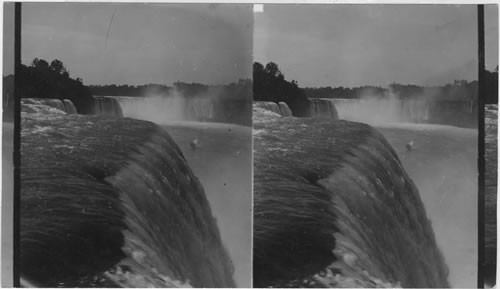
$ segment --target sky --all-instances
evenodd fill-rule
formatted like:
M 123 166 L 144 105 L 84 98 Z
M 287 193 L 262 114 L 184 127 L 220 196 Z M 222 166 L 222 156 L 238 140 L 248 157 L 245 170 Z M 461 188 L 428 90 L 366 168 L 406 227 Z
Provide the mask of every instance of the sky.
M 116 84 L 171 83 L 178 80 L 208 83 L 224 83 L 250 77 L 250 66 L 253 41 L 254 60 L 264 63 L 276 61 L 287 78 L 297 80 L 300 86 L 334 86 L 385 85 L 395 82 L 428 85 L 438 85 L 458 79 L 473 80 L 477 78 L 477 17 L 475 5 L 296 5 L 265 5 L 264 13 L 256 13 L 254 30 L 250 5 L 193 5 L 165 4 L 161 5 L 125 4 L 23 3 L 23 63 L 28 64 L 36 57 L 50 60 L 57 58 L 63 61 L 73 77 L 81 77 L 86 84 Z M 485 34 L 486 68 L 491 71 L 498 65 L 498 9 L 496 5 L 485 5 Z M 4 16 L 4 76 L 13 72 L 13 63 L 8 56 L 13 53 L 13 42 L 9 38 L 13 20 L 6 4 Z
M 158 4 L 48 3 L 22 3 L 22 16 L 21 55 L 23 64 L 29 65 L 35 57 L 51 61 L 56 58 L 62 61 L 73 78 L 80 77 L 85 84 L 123 84 L 134 85 L 150 83 L 171 84 L 176 81 L 193 82 L 208 84 L 224 84 L 236 81 L 241 78 L 251 78 L 253 39 L 253 14 L 251 5 L 183 4 Z
M 477 5 L 330 5 L 303 5 L 264 5 L 263 13 L 255 13 L 254 44 L 254 60 L 264 64 L 270 61 L 276 62 L 288 80 L 296 80 L 301 87 L 337 86 L 352 87 L 366 85 L 386 86 L 393 82 L 406 84 L 429 85 L 441 85 L 452 82 L 456 79 L 477 80 Z M 487 69 L 494 69 L 498 62 L 498 13 L 495 6 L 486 7 L 485 17 L 487 38 L 486 59 Z

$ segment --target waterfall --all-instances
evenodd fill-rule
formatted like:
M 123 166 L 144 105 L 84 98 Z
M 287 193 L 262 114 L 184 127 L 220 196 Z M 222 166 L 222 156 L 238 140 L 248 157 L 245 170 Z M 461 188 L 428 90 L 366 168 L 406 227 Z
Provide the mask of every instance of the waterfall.
M 323 118 L 338 119 L 338 114 L 335 106 L 333 102 L 329 100 L 325 99 L 310 98 L 310 116 L 314 118 Z
M 474 127 L 477 122 L 477 110 L 471 108 L 470 102 L 464 101 L 434 101 L 427 99 L 416 99 L 418 98 L 402 99 L 387 97 L 383 98 L 343 99 L 330 99 L 335 105 L 338 111 L 340 119 L 371 124 L 390 123 L 422 123 L 445 124 L 463 127 Z
M 292 116 L 292 112 L 288 105 L 287 104 L 283 102 L 279 102 L 278 104 L 281 115 L 287 117 Z
M 437 243 L 418 190 L 407 174 L 394 150 L 380 133 L 368 125 L 357 123 L 303 118 L 285 119 L 278 118 L 271 122 L 254 122 L 254 129 L 260 131 L 254 137 L 254 283 L 255 287 L 387 287 L 448 287 L 448 269 Z
M 278 104 L 274 102 L 264 101 L 254 101 L 253 103 L 254 107 L 256 107 L 264 109 L 270 111 L 279 115 L 282 115 L 281 112 L 280 108 Z
M 120 105 L 116 99 L 112 97 L 98 96 L 94 96 L 94 106 L 93 113 L 97 115 L 104 115 L 114 117 L 123 117 L 123 114 L 122 109 Z
M 72 101 L 68 99 L 64 99 L 63 102 L 65 108 L 65 112 L 69 114 L 77 114 L 77 111 L 75 106 Z
M 33 98 L 21 98 L 22 111 L 27 112 L 46 112 L 59 113 L 74 114 L 78 114 L 75 107 L 71 100 L 67 99 L 55 99 Z
M 91 116 L 56 114 L 39 115 L 26 113 L 22 116 L 21 147 L 20 269 L 23 280 L 45 287 L 234 287 L 232 263 L 222 242 L 218 228 L 202 186 L 188 165 L 180 149 L 164 129 L 153 123 L 125 118 L 120 119 Z
M 151 96 L 147 97 L 116 97 L 122 108 L 124 116 L 137 119 L 146 120 L 161 124 L 167 123 L 170 121 L 209 121 L 214 119 L 214 105 L 211 99 L 207 98 L 186 98 L 179 96 Z
M 265 101 L 254 101 L 253 103 L 253 107 L 263 109 L 277 114 L 286 117 L 292 116 L 292 112 L 291 110 L 286 103 L 282 102 L 277 103 L 273 102 Z

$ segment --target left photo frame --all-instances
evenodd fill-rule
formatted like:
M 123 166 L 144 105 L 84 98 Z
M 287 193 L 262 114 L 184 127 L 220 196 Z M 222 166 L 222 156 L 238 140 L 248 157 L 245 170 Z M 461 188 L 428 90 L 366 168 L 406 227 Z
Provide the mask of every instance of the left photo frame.
M 2 273 L 10 276 L 2 277 L 2 286 L 71 287 L 251 287 L 252 157 L 252 84 L 253 12 L 250 4 L 45 3 L 4 3 L 4 13 L 15 6 L 19 13 L 9 12 L 19 24 L 20 64 L 10 72 L 4 67 L 4 119 L 3 134 L 4 180 L 14 178 L 5 174 L 14 170 L 4 167 L 15 162 L 8 160 L 17 140 L 20 154 L 17 186 L 2 189 L 11 191 L 17 218 L 12 229 L 3 226 L 3 235 L 14 234 L 14 244 L 2 244 Z M 7 39 L 8 17 L 4 17 L 4 47 Z M 4 63 L 15 57 L 4 48 Z M 9 212 L 2 206 L 3 225 Z M 17 101 L 18 120 L 5 111 L 16 112 Z M 5 253 L 8 246 L 13 249 L 11 255 Z M 20 125 L 16 136 L 13 125 Z M 12 74 L 16 81 L 7 81 Z M 9 257 L 13 264 L 4 263 Z

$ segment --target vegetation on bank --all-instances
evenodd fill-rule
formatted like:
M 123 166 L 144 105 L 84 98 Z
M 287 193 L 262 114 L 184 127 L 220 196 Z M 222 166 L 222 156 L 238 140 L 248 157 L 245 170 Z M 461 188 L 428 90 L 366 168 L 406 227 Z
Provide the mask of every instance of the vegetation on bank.
M 217 96 L 217 98 L 228 99 L 242 99 L 251 100 L 252 86 L 252 81 L 249 79 L 241 79 L 237 82 L 224 85 L 209 85 L 198 83 L 190 83 L 178 81 L 169 86 L 162 84 L 148 84 L 135 86 L 131 85 L 90 85 L 89 88 L 93 95 L 106 96 L 129 96 L 140 97 L 156 95 L 168 95 L 174 93 L 176 93 L 185 97 L 212 96 Z
M 358 99 L 368 97 L 378 97 L 393 96 L 402 99 L 428 97 L 429 100 L 444 101 L 477 101 L 477 81 L 473 81 L 469 82 L 464 80 L 456 81 L 452 84 L 447 84 L 443 86 L 427 87 L 410 84 L 401 84 L 393 83 L 386 88 L 371 86 L 366 86 L 350 88 L 346 87 L 337 87 L 303 88 L 309 98 L 329 98 Z
M 347 87 L 322 87 L 314 88 L 312 87 L 300 88 L 296 80 L 287 81 L 276 63 L 270 62 L 264 66 L 260 62 L 255 62 L 253 66 L 254 86 L 253 100 L 259 101 L 284 102 L 288 104 L 295 116 L 304 116 L 309 109 L 308 98 L 333 98 L 356 99 L 367 97 L 383 97 L 389 95 L 393 95 L 401 99 L 426 96 L 437 101 L 471 101 L 477 104 L 477 89 L 478 81 L 455 80 L 453 84 L 447 84 L 443 86 L 427 87 L 410 84 L 401 84 L 393 83 L 387 88 L 376 86 L 364 86 L 351 88 Z M 493 72 L 486 71 L 485 78 L 485 85 L 486 89 L 485 98 L 485 103 L 498 103 L 498 68 Z
M 88 88 L 83 84 L 80 78 L 74 79 L 70 77 L 69 72 L 60 60 L 55 59 L 49 64 L 46 60 L 35 58 L 29 66 L 22 65 L 17 76 L 15 77 L 19 77 L 19 95 L 23 98 L 39 98 L 62 99 L 70 99 L 74 104 L 79 114 L 88 114 L 92 113 L 94 102 L 92 95 Z
M 117 85 L 113 84 L 111 85 L 90 85 L 89 88 L 93 95 L 104 96 L 143 96 L 149 94 L 167 94 L 171 92 L 172 89 L 173 88 L 165 85 L 155 84 L 148 84 L 135 86 L 129 85 Z
M 348 87 L 335 87 L 303 88 L 308 98 L 333 98 L 356 99 L 362 98 L 367 96 L 376 97 L 382 97 L 391 93 L 401 99 L 425 96 L 429 96 L 438 101 L 443 100 L 447 101 L 460 100 L 470 100 L 477 102 L 477 93 L 478 81 L 455 80 L 453 84 L 448 84 L 441 86 L 427 87 L 410 84 L 398 84 L 394 83 L 385 88 L 374 86 L 366 86 L 350 88 Z M 484 86 L 486 90 L 483 97 L 486 104 L 493 104 L 498 103 L 498 67 L 494 72 L 485 71 L 485 81 Z
M 253 67 L 253 99 L 256 101 L 261 101 L 284 102 L 291 108 L 293 116 L 308 116 L 310 112 L 309 108 L 310 104 L 304 91 L 298 87 L 298 83 L 294 80 L 290 81 L 285 80 L 285 76 L 279 69 L 278 65 L 270 61 L 265 67 L 260 62 L 254 62 Z
M 187 98 L 194 97 L 206 97 L 212 100 L 216 109 L 217 120 L 224 122 L 228 121 L 251 126 L 252 81 L 248 79 L 241 79 L 237 82 L 224 85 L 208 85 L 197 83 L 175 82 L 172 87 L 164 84 L 148 84 L 136 86 L 126 85 L 84 85 L 81 78 L 71 78 L 68 70 L 61 61 L 56 59 L 49 63 L 43 59 L 35 58 L 30 65 L 22 65 L 18 76 L 20 80 L 20 91 L 15 94 L 23 98 L 70 99 L 74 104 L 79 114 L 94 114 L 94 96 L 136 96 L 140 97 L 152 95 L 175 95 Z M 5 111 L 4 118 L 11 121 L 14 117 L 8 113 L 14 111 L 14 84 L 13 75 L 4 77 L 4 84 L 3 88 L 4 98 L 3 102 Z

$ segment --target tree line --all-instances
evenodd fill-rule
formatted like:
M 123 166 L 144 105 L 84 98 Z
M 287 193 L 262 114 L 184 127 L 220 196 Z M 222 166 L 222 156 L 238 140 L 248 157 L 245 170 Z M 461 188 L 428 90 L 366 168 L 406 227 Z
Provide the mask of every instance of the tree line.
M 53 60 L 50 64 L 44 59 L 35 58 L 29 66 L 22 64 L 19 70 L 15 77 L 19 79 L 19 91 L 15 92 L 22 98 L 39 98 L 62 99 L 70 99 L 74 104 L 78 113 L 85 114 L 93 113 L 94 100 L 90 91 L 82 82 L 81 78 L 71 79 L 69 72 L 61 61 L 57 59 Z
M 420 86 L 412 84 L 403 84 L 393 83 L 387 88 L 376 86 L 364 86 L 351 88 L 347 87 L 312 87 L 300 88 L 295 80 L 288 81 L 280 70 L 277 64 L 273 62 L 269 62 L 265 66 L 258 62 L 254 62 L 253 67 L 253 100 L 258 101 L 285 102 L 291 109 L 294 116 L 308 116 L 310 104 L 309 98 L 333 98 L 356 99 L 367 97 L 386 97 L 390 94 L 401 99 L 410 98 L 416 98 L 425 96 L 437 101 L 470 101 L 477 105 L 478 97 L 478 81 L 474 81 L 456 80 L 452 83 L 441 86 L 429 87 Z M 482 96 L 487 104 L 493 104 L 498 103 L 498 65 L 495 71 L 485 71 L 484 82 L 485 93 Z
M 389 96 L 393 96 L 402 99 L 424 97 L 428 97 L 437 101 L 444 100 L 451 101 L 449 100 L 477 101 L 477 81 L 456 81 L 452 84 L 447 84 L 443 86 L 429 87 L 419 86 L 411 84 L 400 84 L 394 83 L 390 84 L 388 88 L 377 87 L 373 86 L 366 86 L 350 88 L 346 87 L 335 87 L 303 88 L 309 98 L 328 98 L 357 99 L 368 97 L 373 97 L 380 98 Z
M 260 101 L 285 102 L 290 108 L 294 116 L 309 116 L 310 110 L 310 103 L 306 95 L 305 91 L 300 88 L 295 80 L 289 81 L 285 80 L 284 74 L 280 71 L 278 66 L 276 63 L 272 62 L 267 63 L 265 67 L 260 62 L 254 62 L 253 67 L 253 100 Z
M 250 101 L 252 88 L 250 79 L 241 79 L 237 82 L 235 82 L 224 85 L 208 85 L 194 82 L 190 83 L 178 81 L 174 82 L 172 86 L 170 86 L 163 84 L 149 84 L 133 86 L 134 85 L 117 85 L 113 84 L 109 85 L 90 85 L 89 88 L 93 95 L 106 96 L 121 96 L 142 97 L 152 95 L 168 95 L 175 92 L 185 97 L 193 97 L 203 95 L 203 94 L 212 95 L 216 90 L 221 98 L 227 98 L 242 99 L 246 98 Z
M 437 101 L 442 100 L 460 100 L 477 102 L 478 94 L 478 81 L 455 80 L 454 82 L 441 86 L 427 87 L 410 84 L 401 84 L 393 83 L 389 85 L 389 89 L 375 86 L 364 86 L 351 88 L 347 87 L 324 87 L 314 88 L 308 87 L 304 88 L 307 98 L 330 98 L 359 99 L 367 96 L 374 97 L 384 97 L 391 94 L 402 99 L 409 98 L 413 98 L 421 96 L 430 96 Z M 494 71 L 485 71 L 484 82 L 485 91 L 483 97 L 486 104 L 493 104 L 498 103 L 498 68 Z

